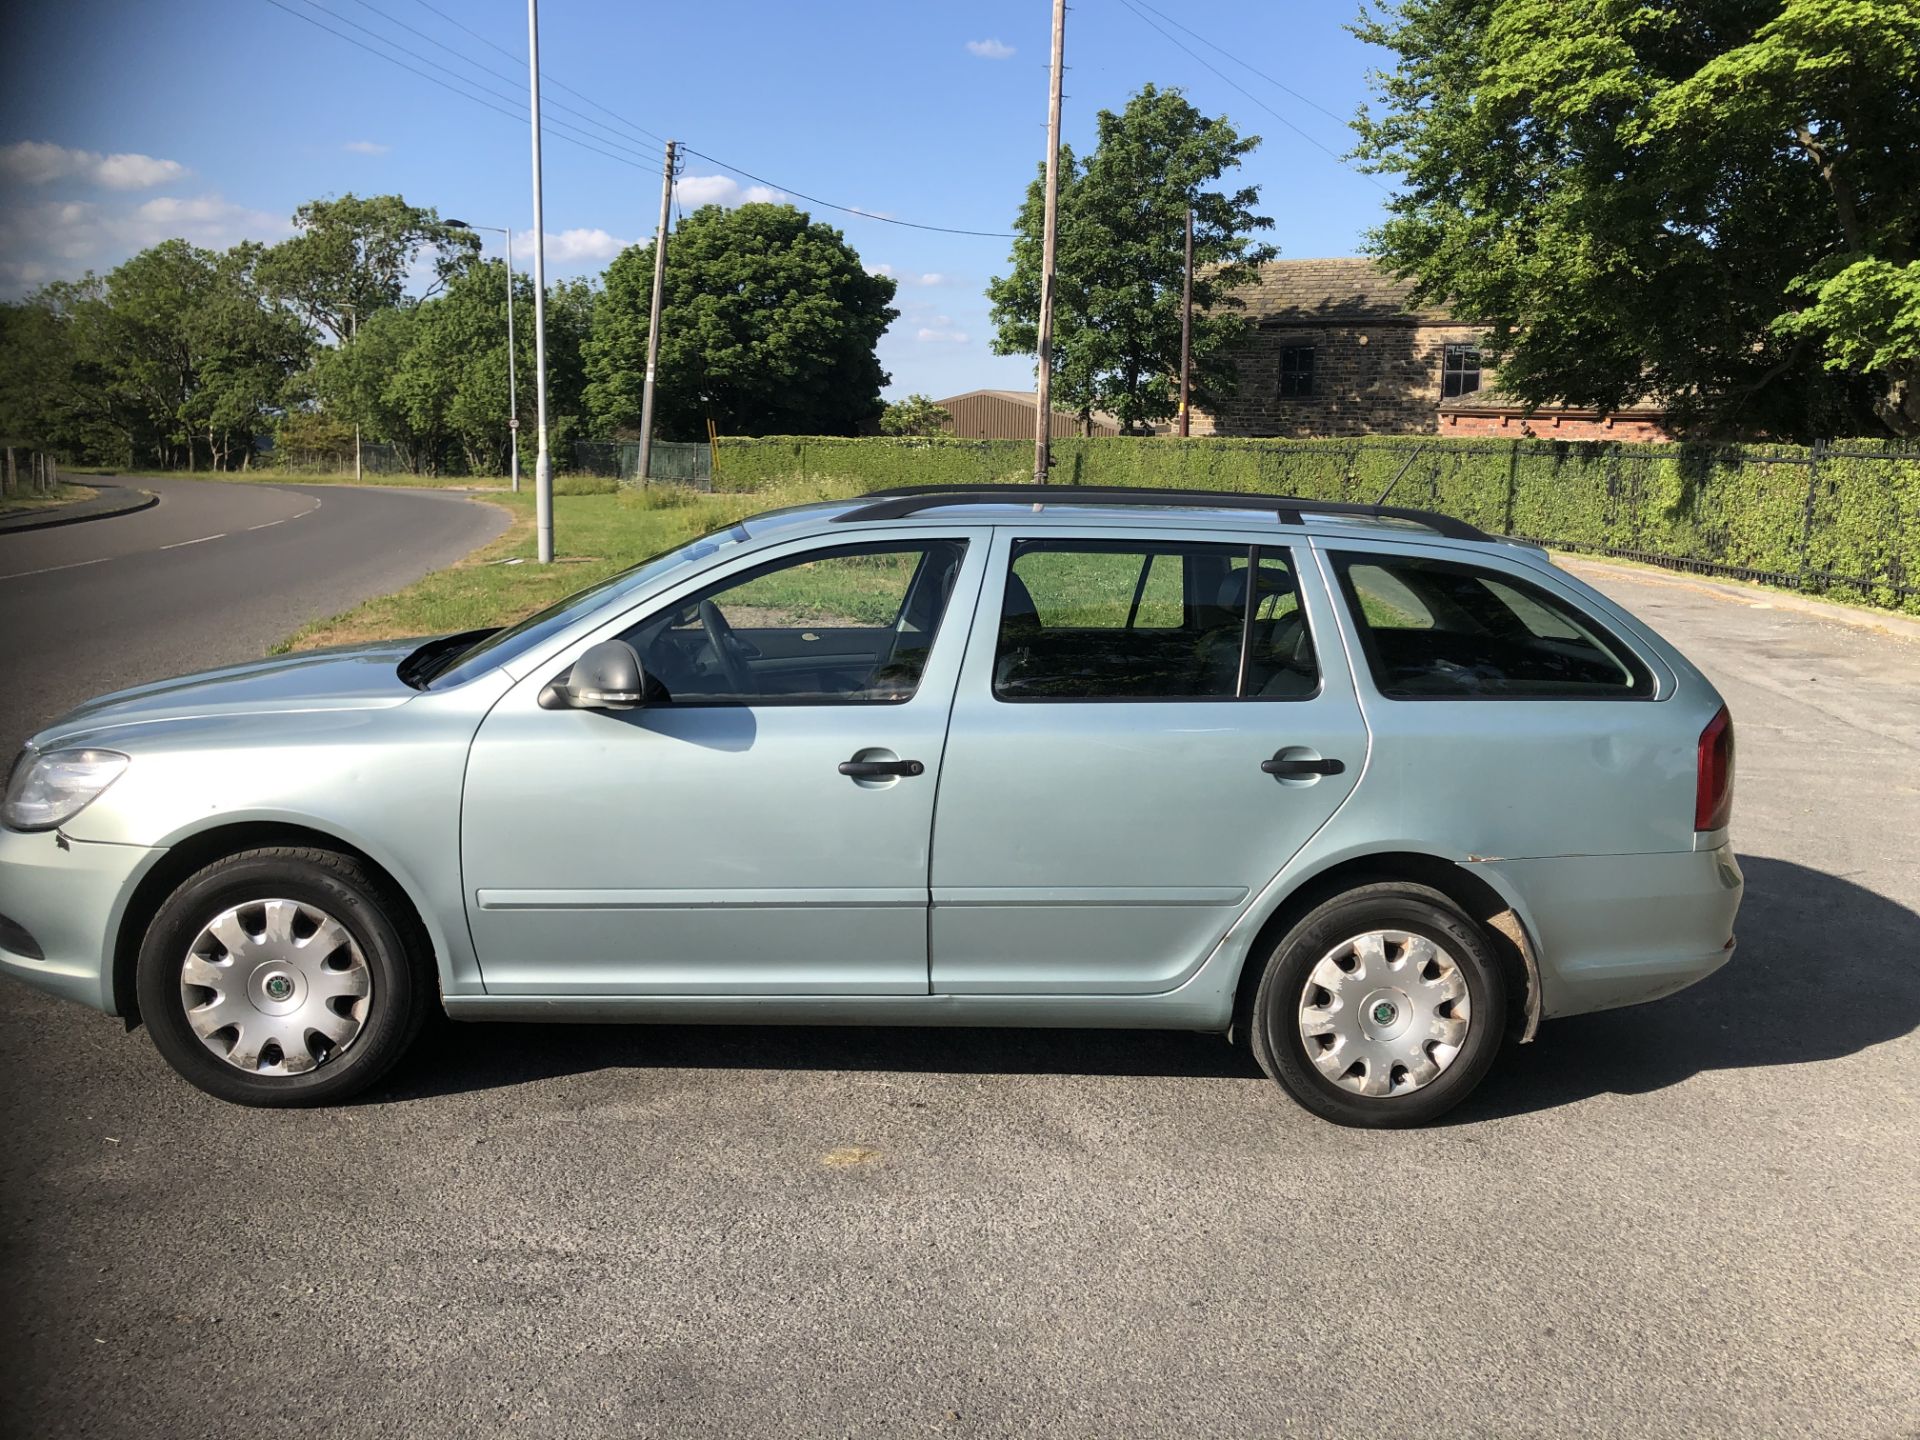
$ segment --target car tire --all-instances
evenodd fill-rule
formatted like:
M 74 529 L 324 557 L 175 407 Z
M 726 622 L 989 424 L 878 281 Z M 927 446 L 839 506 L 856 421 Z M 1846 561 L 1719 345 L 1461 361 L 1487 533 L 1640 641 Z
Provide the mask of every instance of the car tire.
M 361 861 L 317 847 L 271 847 L 241 852 L 211 863 L 191 876 L 164 901 L 147 929 L 138 958 L 136 980 L 140 1012 L 161 1054 L 188 1082 L 221 1099 L 252 1107 L 297 1107 L 333 1103 L 363 1091 L 386 1075 L 414 1041 L 437 993 L 428 944 L 409 911 Z
M 1499 1050 L 1505 1027 L 1506 993 L 1499 963 L 1483 931 L 1439 890 L 1407 883 L 1378 883 L 1357 888 L 1323 902 L 1292 925 L 1268 958 L 1253 1003 L 1248 1030 L 1254 1056 L 1264 1072 L 1308 1110 L 1334 1123 L 1362 1128 L 1404 1128 L 1430 1123 L 1460 1103 L 1478 1086 Z

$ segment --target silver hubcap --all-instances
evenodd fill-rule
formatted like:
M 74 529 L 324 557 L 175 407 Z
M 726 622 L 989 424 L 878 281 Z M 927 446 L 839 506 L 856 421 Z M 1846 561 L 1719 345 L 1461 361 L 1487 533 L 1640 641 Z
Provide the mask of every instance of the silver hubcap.
M 181 996 L 188 1022 L 209 1050 L 237 1068 L 254 1074 L 289 1075 L 304 1073 L 336 1058 L 354 1042 L 365 1024 L 372 998 L 371 974 L 360 950 L 342 924 L 314 906 L 286 899 L 265 899 L 233 907 L 209 921 L 190 946 L 181 973 Z
M 1336 946 L 1318 961 L 1306 980 L 1299 1006 L 1298 1025 L 1308 1056 L 1322 1075 L 1348 1091 L 1372 1097 L 1406 1094 L 1426 1086 L 1443 1073 L 1459 1054 L 1471 1025 L 1470 999 L 1465 977 L 1452 957 L 1428 938 L 1399 930 L 1368 931 Z

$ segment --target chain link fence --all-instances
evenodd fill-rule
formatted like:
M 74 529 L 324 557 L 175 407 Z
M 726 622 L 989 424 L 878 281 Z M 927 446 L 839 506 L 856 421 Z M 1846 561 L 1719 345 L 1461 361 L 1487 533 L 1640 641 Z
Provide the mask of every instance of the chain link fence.
M 655 440 L 652 445 L 650 459 L 651 481 L 671 483 L 703 491 L 712 489 L 712 451 L 705 442 L 670 442 Z M 617 478 L 622 484 L 635 485 L 642 483 L 639 474 L 639 445 L 637 441 L 576 441 L 574 447 L 575 472 Z

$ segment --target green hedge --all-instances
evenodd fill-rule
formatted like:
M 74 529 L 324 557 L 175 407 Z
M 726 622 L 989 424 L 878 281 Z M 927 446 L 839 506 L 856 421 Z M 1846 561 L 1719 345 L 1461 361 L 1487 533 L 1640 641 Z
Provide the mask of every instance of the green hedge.
M 1494 532 L 1524 536 L 1569 549 L 1624 555 L 1711 573 L 1736 573 L 1920 614 L 1920 455 L 1859 440 L 1817 449 L 1411 437 L 1314 440 L 1119 438 L 1064 439 L 1054 442 L 1054 484 L 1189 488 L 1293 494 L 1308 498 L 1375 501 L 1398 476 L 1391 502 L 1448 512 Z M 1024 480 L 1032 474 L 1030 442 L 915 438 L 768 437 L 719 440 L 715 487 L 743 491 L 795 477 L 875 489 L 904 484 L 966 484 Z

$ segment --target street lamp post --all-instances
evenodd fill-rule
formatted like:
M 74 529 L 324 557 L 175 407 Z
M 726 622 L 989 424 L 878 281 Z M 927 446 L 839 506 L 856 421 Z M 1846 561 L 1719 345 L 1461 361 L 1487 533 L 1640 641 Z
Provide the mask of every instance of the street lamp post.
M 543 188 L 541 145 L 541 122 L 537 0 L 528 0 L 529 64 L 534 251 L 536 398 L 538 437 L 535 476 L 536 549 L 537 563 L 550 564 L 554 559 L 551 465 L 548 436 L 545 303 Z
M 506 253 L 507 351 L 509 375 L 509 453 L 512 492 L 517 493 L 521 490 L 518 445 L 518 422 L 513 283 L 514 277 L 510 228 L 475 225 L 462 221 L 450 219 L 443 222 L 447 227 L 501 234 L 505 240 Z

